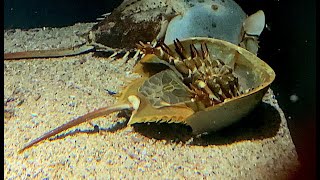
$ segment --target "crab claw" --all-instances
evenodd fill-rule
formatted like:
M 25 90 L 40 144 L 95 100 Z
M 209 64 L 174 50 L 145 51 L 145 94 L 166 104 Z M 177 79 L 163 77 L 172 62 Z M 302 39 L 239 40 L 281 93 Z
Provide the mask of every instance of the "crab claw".
M 249 51 L 255 54 L 257 54 L 258 48 L 259 48 L 258 43 L 258 38 L 259 36 L 262 32 L 265 26 L 265 15 L 263 11 L 261 10 L 260 10 L 255 13 L 251 15 L 244 21 L 243 25 L 243 29 L 245 33 L 243 40 L 241 43 L 241 46 L 245 48 Z
M 263 11 L 261 10 L 260 10 L 255 13 L 251 15 L 244 21 L 243 26 L 244 30 L 247 36 L 248 35 L 255 36 L 259 36 L 262 32 L 265 26 L 265 15 Z

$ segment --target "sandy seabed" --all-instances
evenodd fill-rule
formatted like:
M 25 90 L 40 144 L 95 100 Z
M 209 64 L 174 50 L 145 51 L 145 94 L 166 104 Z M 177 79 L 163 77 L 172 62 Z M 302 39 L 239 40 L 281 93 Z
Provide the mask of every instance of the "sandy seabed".
M 131 72 L 134 62 L 111 61 L 105 58 L 94 57 L 91 53 L 81 55 L 61 58 L 34 59 L 4 62 L 4 179 L 164 179 L 287 179 L 299 166 L 297 154 L 288 129 L 286 119 L 271 90 L 269 90 L 262 103 L 247 117 L 235 124 L 219 132 L 192 138 L 185 131 L 186 127 L 177 125 L 170 125 L 146 124 L 131 126 L 125 125 L 128 119 L 120 114 L 116 113 L 92 120 L 91 123 L 84 123 L 67 131 L 62 133 L 58 137 L 41 142 L 20 154 L 18 152 L 26 143 L 48 131 L 72 119 L 95 109 L 113 104 L 117 99 L 107 92 L 120 92 L 123 86 L 138 76 Z M 26 30 L 4 30 L 4 52 L 12 52 L 32 50 L 61 48 L 74 46 L 84 42 L 79 36 L 90 29 L 94 25 L 90 23 L 61 28 L 41 28 Z M 95 125 L 102 129 L 98 132 L 93 131 Z

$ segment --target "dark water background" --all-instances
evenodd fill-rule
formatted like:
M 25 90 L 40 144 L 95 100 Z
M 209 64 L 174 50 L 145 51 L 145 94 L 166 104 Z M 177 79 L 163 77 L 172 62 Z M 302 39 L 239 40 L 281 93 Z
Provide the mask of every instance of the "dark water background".
M 291 134 L 301 161 L 306 162 L 310 165 L 309 170 L 313 170 L 315 161 L 315 116 L 316 82 L 315 33 L 316 27 L 315 16 L 316 18 L 315 9 L 316 5 L 315 0 L 308 0 L 302 1 L 294 0 L 290 1 L 276 0 L 235 0 L 244 10 L 247 14 L 251 14 L 260 9 L 264 10 L 266 17 L 266 22 L 269 28 L 265 29 L 261 37 L 259 56 L 269 64 L 275 71 L 277 75 L 276 79 L 272 86 L 281 107 L 285 113 L 287 118 Z M 121 0 L 14 0 L 4 0 L 4 25 L 5 29 L 12 28 L 21 28 L 26 29 L 45 26 L 58 27 L 72 25 L 78 22 L 95 22 L 97 17 L 107 12 L 110 12 L 122 2 Z M 296 102 L 290 100 L 291 95 L 295 95 L 299 98 Z

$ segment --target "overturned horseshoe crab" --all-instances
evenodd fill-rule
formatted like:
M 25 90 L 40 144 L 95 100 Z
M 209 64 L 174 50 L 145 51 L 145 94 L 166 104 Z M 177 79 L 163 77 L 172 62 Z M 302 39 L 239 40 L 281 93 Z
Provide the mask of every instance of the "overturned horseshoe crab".
M 118 101 L 115 105 L 99 109 L 72 120 L 46 133 L 40 137 L 30 142 L 19 151 L 21 152 L 39 142 L 77 125 L 95 118 L 118 111 L 125 110 L 131 110 L 132 112 L 128 125 L 137 123 L 156 122 L 179 123 L 191 126 L 194 135 L 200 134 L 205 132 L 216 131 L 233 123 L 248 114 L 260 101 L 275 78 L 275 74 L 271 67 L 261 60 L 255 55 L 244 49 L 228 42 L 211 38 L 190 38 L 181 41 L 175 40 L 173 44 L 168 45 L 161 43 L 155 48 L 147 44 L 140 43 L 139 48 L 146 54 L 135 66 L 134 71 L 142 76 L 131 83 L 121 92 Z
M 196 0 L 183 1 L 179 0 L 161 0 L 157 1 L 151 0 L 126 0 L 110 14 L 109 14 L 100 22 L 95 25 L 89 33 L 84 36 L 88 42 L 80 46 L 64 49 L 41 51 L 33 51 L 10 53 L 4 53 L 4 59 L 8 60 L 30 58 L 36 58 L 57 57 L 75 55 L 91 51 L 96 51 L 109 52 L 107 56 L 116 57 L 117 53 L 122 52 L 126 58 L 129 52 L 133 57 L 137 57 L 135 44 L 140 41 L 145 42 L 155 42 L 161 40 L 168 44 L 172 42 L 175 38 L 182 39 L 192 37 L 210 37 L 227 41 L 243 47 L 256 54 L 258 50 L 258 37 L 264 28 L 265 22 L 265 16 L 262 10 L 248 17 L 238 4 L 232 0 L 219 0 L 215 1 L 209 0 L 204 0 L 200 1 Z

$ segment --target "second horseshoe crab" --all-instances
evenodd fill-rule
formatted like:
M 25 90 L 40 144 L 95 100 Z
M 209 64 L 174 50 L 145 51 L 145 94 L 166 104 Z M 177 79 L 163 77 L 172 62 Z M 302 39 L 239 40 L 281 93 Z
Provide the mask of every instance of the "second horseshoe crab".
M 141 43 L 138 47 L 146 54 L 135 66 L 134 71 L 142 76 L 142 77 L 133 81 L 122 91 L 116 104 L 108 107 L 99 109 L 72 120 L 46 133 L 40 137 L 30 142 L 19 151 L 21 152 L 39 142 L 79 124 L 110 113 L 123 110 L 131 110 L 132 114 L 128 124 L 152 122 L 180 123 L 190 126 L 194 135 L 206 132 L 216 131 L 237 121 L 251 111 L 260 101 L 275 78 L 275 74 L 271 67 L 252 53 L 240 47 L 228 42 L 211 38 L 189 38 L 180 41 L 176 40 L 171 44 L 158 43 L 159 47 L 154 47 Z
M 243 47 L 256 54 L 258 50 L 258 37 L 261 33 L 265 24 L 264 12 L 260 10 L 248 17 L 238 4 L 232 0 L 215 1 L 209 0 L 204 0 L 200 1 L 196 0 L 183 1 L 179 0 L 161 0 L 157 1 L 151 0 L 126 0 L 110 14 L 106 15 L 103 21 L 97 23 L 85 37 L 88 42 L 80 46 L 67 49 L 61 49 L 45 51 L 32 51 L 12 53 L 5 53 L 4 58 L 7 60 L 29 58 L 58 57 L 78 54 L 90 51 L 97 51 L 117 53 L 122 52 L 131 53 L 136 51 L 135 44 L 140 41 L 145 42 L 153 42 L 161 40 L 168 44 L 172 42 L 175 38 L 182 39 L 192 37 L 211 37 L 227 41 Z

